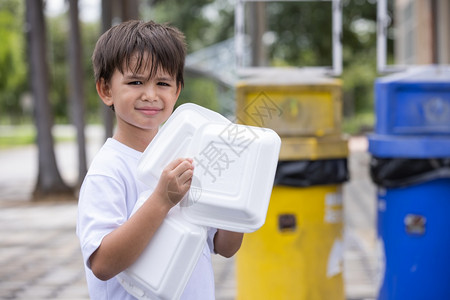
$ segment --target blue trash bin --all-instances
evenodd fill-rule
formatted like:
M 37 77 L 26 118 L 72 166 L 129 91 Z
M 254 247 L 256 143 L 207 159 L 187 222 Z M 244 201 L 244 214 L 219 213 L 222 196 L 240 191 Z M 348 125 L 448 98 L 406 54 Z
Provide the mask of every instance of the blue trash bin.
M 378 222 L 377 226 L 379 242 L 383 253 L 384 274 L 381 274 L 381 285 L 379 292 L 378 299 L 450 299 L 450 235 L 447 231 L 450 227 L 450 179 L 438 179 L 402 188 L 378 189 Z
M 374 134 L 369 135 L 369 151 L 372 155 L 371 176 L 377 179 L 378 193 L 377 235 L 380 254 L 380 284 L 378 292 L 378 300 L 450 299 L 450 216 L 450 148 L 450 68 L 430 66 L 378 79 L 375 83 L 376 126 Z M 420 164 L 438 167 L 433 167 L 413 168 Z M 383 160 L 383 168 L 376 168 L 376 164 Z M 415 173 L 402 169 L 410 167 Z M 383 176 L 391 177 L 383 181 Z

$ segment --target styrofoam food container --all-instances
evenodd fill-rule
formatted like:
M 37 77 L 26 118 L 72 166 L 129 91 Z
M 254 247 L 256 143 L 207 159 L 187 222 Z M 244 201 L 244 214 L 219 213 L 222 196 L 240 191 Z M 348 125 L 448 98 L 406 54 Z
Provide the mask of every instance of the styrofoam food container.
M 172 208 L 139 258 L 129 267 L 116 276 L 119 282 L 131 295 L 140 300 L 147 299 L 174 300 L 179 299 L 194 269 L 206 243 L 206 228 L 189 222 L 182 217 L 178 206 Z M 149 196 L 151 192 L 145 192 L 140 195 L 132 214 L 144 203 Z
M 179 106 L 164 124 L 145 151 L 138 166 L 137 175 L 144 183 L 151 184 L 158 181 L 162 171 L 166 166 L 170 162 L 174 159 L 180 157 L 186 157 L 192 155 L 189 151 L 192 139 L 197 130 L 203 125 L 212 122 L 227 124 L 231 122 L 218 113 L 213 111 L 191 103 L 187 103 Z M 156 157 L 150 157 L 155 154 L 159 155 Z
M 190 191 L 181 202 L 181 212 L 184 218 L 196 224 L 238 232 L 251 232 L 256 230 L 264 224 L 273 184 L 281 142 L 279 136 L 271 129 L 248 126 L 233 123 L 215 112 L 194 104 L 184 104 L 178 108 L 161 128 L 153 140 L 144 152 L 138 166 L 138 177 L 144 182 L 150 182 L 159 178 L 165 166 L 178 157 L 190 157 L 194 159 L 194 173 Z
M 256 230 L 264 224 L 272 189 L 278 158 L 280 143 L 279 137 L 271 130 L 234 124 L 225 124 L 212 123 L 203 126 L 193 138 L 191 146 L 192 153 L 196 153 L 194 157 L 194 178 L 190 192 L 181 204 L 181 212 L 186 219 L 194 223 L 239 232 L 251 232 Z M 214 155 L 218 157 L 212 164 L 208 164 Z M 234 134 L 238 134 L 239 138 L 235 138 Z M 193 195 L 192 189 L 196 190 Z

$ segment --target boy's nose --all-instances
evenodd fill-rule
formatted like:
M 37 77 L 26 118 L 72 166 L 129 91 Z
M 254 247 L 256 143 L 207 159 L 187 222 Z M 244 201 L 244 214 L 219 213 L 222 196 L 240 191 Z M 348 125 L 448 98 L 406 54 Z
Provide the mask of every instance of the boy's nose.
M 149 101 L 154 101 L 156 98 L 156 89 L 153 87 L 148 86 L 143 90 L 142 100 Z

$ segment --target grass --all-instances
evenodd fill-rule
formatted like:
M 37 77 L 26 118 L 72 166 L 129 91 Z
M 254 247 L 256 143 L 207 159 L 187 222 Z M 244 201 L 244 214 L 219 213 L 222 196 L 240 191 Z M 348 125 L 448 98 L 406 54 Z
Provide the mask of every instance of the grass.
M 0 136 L 0 149 L 4 149 L 18 146 L 22 146 L 29 145 L 35 143 L 35 136 L 28 135 L 26 136 Z
M 36 143 L 36 128 L 32 125 L 16 125 L 18 126 L 0 125 L 0 149 L 6 149 L 15 147 L 31 145 Z M 73 140 L 75 138 L 71 135 L 66 135 L 54 134 L 55 142 L 61 142 Z
M 35 143 L 36 135 L 35 128 L 31 125 L 20 125 L 16 126 L 2 125 L 0 128 L 0 149 L 10 148 L 12 147 L 28 145 Z

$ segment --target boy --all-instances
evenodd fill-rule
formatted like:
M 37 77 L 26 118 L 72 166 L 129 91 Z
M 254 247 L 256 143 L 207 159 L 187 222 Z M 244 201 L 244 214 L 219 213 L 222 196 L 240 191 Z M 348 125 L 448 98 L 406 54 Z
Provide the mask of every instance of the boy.
M 94 159 L 87 174 L 80 191 L 77 228 L 84 260 L 89 291 L 91 299 L 133 299 L 116 280 L 115 276 L 128 267 L 139 257 L 171 208 L 177 204 L 190 188 L 194 168 L 192 158 L 178 158 L 167 165 L 149 198 L 131 218 L 130 214 L 141 192 L 149 188 L 136 178 L 137 163 L 143 152 L 157 133 L 159 127 L 171 114 L 183 86 L 183 72 L 186 48 L 183 34 L 175 28 L 151 22 L 130 21 L 115 26 L 101 36 L 96 45 L 92 58 L 97 92 L 103 102 L 115 111 L 117 126 L 114 136 L 107 140 Z M 182 299 L 214 299 L 214 281 L 210 253 L 214 252 L 227 257 L 234 255 L 241 245 L 243 234 L 214 229 L 210 229 L 203 253 L 182 295 Z

